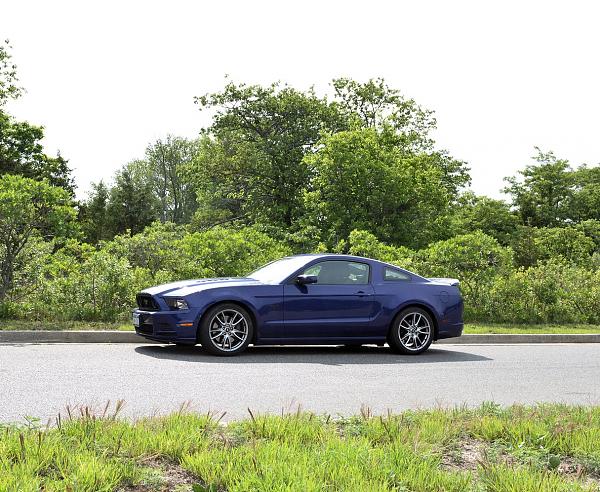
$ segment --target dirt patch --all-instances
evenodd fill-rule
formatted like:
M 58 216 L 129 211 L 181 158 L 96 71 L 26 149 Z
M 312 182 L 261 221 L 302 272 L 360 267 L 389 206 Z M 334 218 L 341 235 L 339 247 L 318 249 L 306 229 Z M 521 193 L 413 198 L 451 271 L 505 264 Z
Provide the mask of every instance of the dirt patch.
M 472 471 L 476 470 L 479 464 L 483 461 L 486 448 L 486 444 L 482 441 L 468 438 L 461 441 L 453 448 L 444 453 L 441 462 L 443 469 L 450 471 Z
M 142 484 L 128 486 L 121 489 L 124 492 L 170 492 L 174 491 L 181 492 L 191 492 L 194 485 L 202 486 L 203 484 L 200 479 L 184 469 L 178 464 L 163 458 L 153 457 L 148 457 L 139 462 L 139 464 L 153 469 L 157 471 L 157 478 L 156 483 Z
M 593 473 L 588 473 L 585 466 L 571 458 L 563 458 L 556 470 L 556 472 L 570 479 L 582 481 L 585 485 L 595 486 L 596 487 L 600 486 L 600 475 Z
M 580 464 L 572 460 L 567 458 L 562 460 L 556 470 L 559 474 L 571 477 L 577 479 L 581 477 L 584 472 L 584 467 Z

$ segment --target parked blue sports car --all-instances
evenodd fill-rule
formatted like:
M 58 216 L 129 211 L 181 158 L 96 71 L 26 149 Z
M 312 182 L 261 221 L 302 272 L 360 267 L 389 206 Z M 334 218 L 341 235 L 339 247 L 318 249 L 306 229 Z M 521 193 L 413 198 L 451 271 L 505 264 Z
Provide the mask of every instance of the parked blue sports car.
M 288 257 L 269 263 L 243 278 L 220 278 L 182 281 L 149 288 L 137 294 L 138 308 L 133 311 L 133 321 L 137 334 L 152 340 L 187 345 L 201 344 L 208 352 L 219 355 L 233 355 L 242 352 L 250 344 L 337 344 L 352 345 L 388 343 L 393 349 L 406 354 L 418 354 L 424 352 L 434 340 L 460 336 L 463 328 L 463 303 L 456 279 L 425 278 L 390 264 L 355 256 L 330 254 L 308 254 Z

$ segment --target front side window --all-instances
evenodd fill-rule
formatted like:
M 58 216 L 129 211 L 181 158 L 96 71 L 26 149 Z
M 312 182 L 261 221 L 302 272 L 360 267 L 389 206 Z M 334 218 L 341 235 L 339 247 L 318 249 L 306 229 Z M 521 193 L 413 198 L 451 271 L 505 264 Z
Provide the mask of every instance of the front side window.
M 311 259 L 304 256 L 294 256 L 292 257 L 286 257 L 269 263 L 251 273 L 247 274 L 246 277 L 254 279 L 267 284 L 276 284 L 281 282 L 308 262 Z
M 303 274 L 317 276 L 317 284 L 330 285 L 356 285 L 367 284 L 369 280 L 369 265 L 363 263 L 339 260 L 323 261 L 315 264 L 304 270 Z
M 392 268 L 386 267 L 384 271 L 384 281 L 410 281 L 410 276 L 403 272 Z

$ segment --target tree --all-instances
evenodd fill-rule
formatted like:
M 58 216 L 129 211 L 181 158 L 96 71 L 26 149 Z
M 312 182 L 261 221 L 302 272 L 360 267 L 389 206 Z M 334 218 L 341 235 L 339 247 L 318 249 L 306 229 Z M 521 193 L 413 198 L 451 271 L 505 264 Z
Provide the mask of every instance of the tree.
M 107 209 L 108 221 L 112 235 L 124 233 L 128 230 L 133 234 L 140 232 L 147 226 L 159 218 L 160 206 L 153 190 L 153 177 L 145 172 L 147 164 L 142 161 L 134 161 L 127 164 L 115 174 L 114 184 L 110 191 Z
M 559 228 L 541 228 L 535 231 L 533 235 L 538 257 L 538 261 L 552 259 L 562 259 L 572 263 L 584 266 L 589 265 L 593 251 L 594 253 L 595 244 L 592 238 L 586 236 L 585 233 L 573 227 L 563 227 Z
M 571 218 L 575 221 L 596 220 L 600 220 L 600 166 L 590 167 L 583 165 L 573 172 L 574 192 L 571 202 Z
M 0 176 L 0 302 L 2 302 L 13 285 L 15 266 L 19 256 L 31 238 L 38 234 L 46 237 L 51 229 L 53 234 L 62 234 L 67 235 L 73 231 L 73 223 L 75 216 L 75 211 L 71 205 L 71 196 L 63 189 L 51 186 L 46 181 L 38 181 L 13 175 Z
M 461 188 L 470 182 L 469 170 L 464 162 L 451 158 L 446 151 L 434 150 L 434 141 L 430 134 L 436 127 L 436 120 L 432 111 L 423 108 L 412 99 L 405 98 L 399 90 L 391 88 L 383 78 L 370 79 L 366 82 L 361 83 L 348 78 L 339 78 L 332 81 L 336 97 L 334 101 L 353 128 L 360 127 L 373 128 L 385 135 L 389 145 L 396 147 L 399 152 L 408 155 L 422 154 L 437 155 L 437 165 L 442 173 L 442 183 L 447 190 L 454 194 L 458 193 Z
M 519 172 L 523 179 L 522 181 L 515 177 L 504 178 L 511 185 L 502 190 L 512 196 L 512 204 L 518 212 L 524 224 L 540 227 L 551 227 L 563 224 L 570 215 L 570 208 L 573 195 L 573 177 L 568 161 L 556 158 L 552 152 L 545 153 L 536 147 L 538 153 L 534 158 L 537 164 L 527 166 L 524 170 Z
M 12 61 L 12 57 L 10 53 L 11 46 L 10 45 L 9 40 L 5 40 L 4 44 L 0 44 L 0 108 L 5 105 L 9 99 L 17 99 L 22 93 L 22 88 L 18 85 L 17 66 Z
M 372 79 L 363 84 L 343 77 L 333 81 L 335 99 L 331 102 L 316 95 L 312 89 L 304 92 L 275 83 L 267 87 L 228 83 L 222 92 L 202 96 L 196 100 L 202 107 L 216 111 L 212 126 L 205 132 L 206 136 L 192 168 L 200 206 L 195 222 L 201 227 L 229 220 L 243 220 L 249 223 L 263 223 L 295 234 L 305 221 L 307 201 L 303 199 L 306 191 L 312 191 L 314 170 L 308 157 L 320 149 L 323 136 L 363 129 L 370 129 L 381 135 L 387 146 L 395 148 L 398 154 L 407 157 L 418 155 L 439 169 L 442 188 L 453 194 L 469 181 L 468 171 L 462 162 L 455 160 L 442 151 L 435 151 L 429 133 L 436 125 L 431 113 L 386 85 L 383 79 Z
M 576 229 L 584 233 L 586 237 L 590 238 L 594 241 L 595 247 L 596 252 L 600 253 L 600 220 L 589 219 L 580 222 L 575 225 Z
M 102 180 L 98 183 L 92 183 L 92 189 L 85 201 L 79 205 L 79 221 L 81 224 L 85 240 L 90 243 L 95 244 L 99 241 L 112 238 L 109 221 L 108 210 L 109 196 L 110 190 Z
M 189 180 L 193 182 L 196 190 L 198 207 L 192 222 L 194 228 L 201 229 L 220 224 L 242 220 L 246 221 L 259 217 L 260 209 L 253 207 L 260 199 L 263 186 L 269 185 L 258 177 L 254 178 L 250 175 L 258 172 L 262 155 L 256 151 L 256 147 L 252 144 L 237 140 L 230 134 L 216 138 L 205 135 L 201 138 L 198 153 L 192 165 L 188 167 Z M 255 182 L 261 183 L 261 186 L 254 186 Z
M 50 184 L 64 188 L 73 196 L 75 187 L 67 161 L 60 154 L 55 157 L 49 157 L 44 153 L 41 141 L 44 136 L 42 127 L 32 125 L 27 122 L 19 122 L 0 110 L 0 174 L 16 174 L 33 179 L 40 180 L 46 179 Z
M 267 87 L 255 85 L 236 84 L 229 82 L 222 91 L 196 98 L 196 102 L 204 109 L 213 109 L 215 113 L 212 125 L 205 133 L 213 137 L 214 144 L 206 146 L 195 161 L 192 172 L 201 178 L 197 184 L 200 195 L 216 181 L 216 186 L 212 186 L 210 200 L 214 202 L 235 200 L 240 213 L 254 221 L 276 224 L 284 228 L 290 227 L 302 214 L 302 194 L 308 183 L 311 172 L 303 160 L 304 155 L 313 149 L 323 130 L 335 130 L 345 123 L 337 109 L 323 98 L 317 97 L 312 89 L 305 92 L 275 83 Z
M 329 135 L 320 140 L 320 149 L 305 158 L 306 163 L 314 172 L 311 189 L 306 195 L 306 207 L 310 216 L 310 222 L 324 233 L 324 239 L 330 246 L 347 237 L 354 228 L 369 231 L 377 237 L 389 243 L 411 247 L 420 247 L 447 235 L 448 227 L 448 217 L 444 212 L 450 205 L 453 199 L 453 191 L 445 185 L 443 168 L 440 164 L 446 157 L 437 153 L 406 154 L 393 143 L 386 131 L 379 131 L 374 128 L 363 128 Z
M 154 192 L 161 203 L 160 218 L 162 222 L 168 221 L 176 223 L 185 223 L 189 221 L 196 209 L 196 200 L 195 191 L 191 184 L 185 179 L 186 171 L 198 151 L 198 142 L 168 135 L 166 139 L 159 139 L 153 144 L 148 146 L 146 150 L 145 161 L 148 167 L 148 172 L 154 176 L 153 183 Z
M 74 196 L 74 183 L 68 163 L 60 154 L 55 157 L 49 157 L 44 153 L 41 143 L 43 136 L 43 127 L 31 125 L 27 122 L 19 122 L 1 109 L 9 99 L 18 99 L 22 93 L 22 88 L 18 84 L 16 66 L 12 63 L 9 51 L 10 47 L 7 40 L 4 45 L 0 45 L 0 175 L 7 174 L 16 174 L 38 180 L 46 180 L 52 185 L 62 187 Z
M 510 210 L 510 206 L 502 200 L 498 200 L 483 196 L 477 196 L 469 192 L 461 196 L 456 212 L 454 229 L 458 235 L 479 230 L 490 236 L 496 238 L 500 243 L 505 245 L 509 243 L 510 239 L 519 223 L 519 219 L 517 215 Z
M 413 153 L 432 149 L 433 141 L 428 134 L 436 127 L 436 121 L 431 111 L 422 108 L 412 99 L 406 99 L 399 91 L 388 86 L 383 78 L 370 79 L 364 84 L 348 78 L 333 79 L 332 85 L 334 89 L 337 103 L 348 120 L 358 121 L 359 126 L 381 130 L 385 128 L 392 128 L 397 139 L 397 145 L 407 152 Z

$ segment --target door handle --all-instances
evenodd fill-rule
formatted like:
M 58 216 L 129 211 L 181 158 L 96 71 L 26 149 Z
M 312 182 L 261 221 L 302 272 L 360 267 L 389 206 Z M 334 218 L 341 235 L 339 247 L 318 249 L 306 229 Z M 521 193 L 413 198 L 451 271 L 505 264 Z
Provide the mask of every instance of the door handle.
M 367 293 L 367 292 L 361 290 L 361 291 L 356 292 L 356 296 L 357 295 L 360 297 L 369 296 L 373 295 L 371 293 Z

